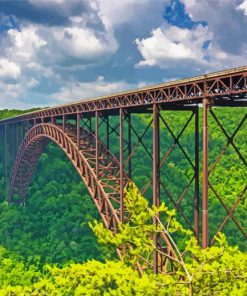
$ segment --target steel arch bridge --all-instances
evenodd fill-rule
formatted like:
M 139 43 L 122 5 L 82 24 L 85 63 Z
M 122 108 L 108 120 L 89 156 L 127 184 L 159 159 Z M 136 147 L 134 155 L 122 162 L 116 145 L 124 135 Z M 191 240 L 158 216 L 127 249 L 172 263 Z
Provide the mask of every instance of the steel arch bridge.
M 150 166 L 151 176 L 141 190 L 144 195 L 151 191 L 153 205 L 159 206 L 163 190 L 170 199 L 174 207 L 194 233 L 204 248 L 214 243 L 215 235 L 209 236 L 210 226 L 208 222 L 209 206 L 208 193 L 210 189 L 225 211 L 220 227 L 217 231 L 221 231 L 228 221 L 232 220 L 243 237 L 247 238 L 246 228 L 234 217 L 234 212 L 241 201 L 245 198 L 247 189 L 246 179 L 243 180 L 243 188 L 230 209 L 210 181 L 210 176 L 229 146 L 233 148 L 239 159 L 246 169 L 247 163 L 240 148 L 236 146 L 234 139 L 240 129 L 244 126 L 247 116 L 247 112 L 231 135 L 226 130 L 214 110 L 219 107 L 247 107 L 247 67 L 242 67 L 187 79 L 180 80 L 135 90 L 44 109 L 0 121 L 1 140 L 4 148 L 3 154 L 6 184 L 6 196 L 10 203 L 15 193 L 21 197 L 20 203 L 24 203 L 37 161 L 49 142 L 55 142 L 66 154 L 74 166 L 87 188 L 106 227 L 117 234 L 119 224 L 128 222 L 129 217 L 124 206 L 124 188 L 131 182 L 133 173 L 132 160 L 133 156 L 141 145 L 150 160 Z M 175 147 L 181 151 L 184 160 L 188 162 L 193 173 L 188 183 L 176 201 L 162 181 L 162 174 L 161 170 Z M 148 262 L 156 273 L 166 271 L 167 259 L 175 260 L 179 256 L 168 237 L 163 233 L 153 239 L 158 250 Z M 209 166 L 209 132 L 208 119 L 210 115 L 227 139 L 225 146 Z M 175 134 L 164 115 L 171 110 L 174 112 L 187 111 L 190 115 L 182 126 L 179 133 Z M 192 159 L 179 140 L 190 123 L 193 122 L 194 146 L 194 155 Z M 182 208 L 181 203 L 188 191 L 192 186 L 194 190 L 192 203 L 193 211 L 193 222 L 188 217 Z M 148 114 L 150 119 L 142 131 L 136 129 L 132 120 L 136 114 Z M 172 139 L 171 145 L 167 151 L 162 151 L 161 138 L 161 124 L 166 128 Z M 152 137 L 148 139 L 149 147 L 145 144 L 144 139 L 148 132 Z M 114 135 L 114 146 L 118 148 L 113 150 L 112 139 Z M 202 112 L 202 121 L 198 114 Z M 137 142 L 132 141 L 134 135 Z M 118 253 L 121 258 L 121 249 Z M 114 118 L 114 124 L 110 121 Z M 199 181 L 202 174 L 202 182 Z

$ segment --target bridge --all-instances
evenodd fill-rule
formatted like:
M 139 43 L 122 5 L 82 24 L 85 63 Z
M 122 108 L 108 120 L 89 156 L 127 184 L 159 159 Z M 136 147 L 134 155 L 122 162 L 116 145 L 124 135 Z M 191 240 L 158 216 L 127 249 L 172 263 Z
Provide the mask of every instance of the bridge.
M 246 168 L 246 161 L 240 150 L 234 143 L 234 138 L 246 120 L 246 113 L 231 136 L 226 130 L 214 111 L 218 107 L 232 107 L 234 111 L 238 107 L 247 107 L 247 67 L 241 67 L 195 77 L 161 84 L 106 96 L 89 99 L 40 110 L 0 121 L 0 135 L 4 149 L 3 154 L 6 185 L 6 197 L 9 202 L 16 202 L 16 196 L 20 204 L 25 203 L 27 193 L 38 159 L 49 142 L 54 142 L 63 150 L 73 164 L 88 190 L 105 226 L 116 234 L 119 223 L 124 223 L 128 221 L 129 217 L 124 206 L 124 189 L 133 178 L 132 158 L 141 146 L 149 158 L 151 176 L 146 184 L 140 190 L 144 196 L 151 196 L 153 205 L 158 206 L 162 200 L 162 189 L 167 195 L 180 216 L 191 229 L 204 248 L 214 243 L 215 234 L 210 241 L 208 217 L 209 212 L 208 201 L 209 189 L 213 192 L 225 211 L 225 215 L 217 232 L 222 230 L 230 218 L 235 223 L 239 232 L 243 235 L 243 239 L 247 238 L 246 230 L 234 216 L 234 212 L 246 193 L 247 188 L 246 183 L 243 190 L 236 199 L 233 206 L 229 208 L 211 183 L 210 176 L 228 147 L 231 146 L 237 154 L 239 160 Z M 194 174 L 176 200 L 170 194 L 162 180 L 162 168 L 175 147 L 181 150 L 183 157 L 189 164 Z M 154 242 L 158 250 L 148 262 L 156 273 L 164 271 L 167 259 L 176 258 L 177 254 L 167 236 L 165 234 L 154 237 Z M 213 119 L 226 138 L 226 144 L 217 157 L 209 167 L 209 129 L 208 122 L 209 116 Z M 190 115 L 177 135 L 173 131 L 166 120 L 165 115 L 168 111 L 179 112 L 182 117 L 185 111 Z M 193 123 L 193 137 L 194 157 L 190 157 L 180 141 L 181 136 L 191 122 Z M 183 210 L 181 204 L 190 187 L 193 191 L 193 198 L 190 202 L 193 209 L 193 221 L 189 219 Z M 160 128 L 161 124 L 165 126 L 172 139 L 172 143 L 168 151 L 162 151 Z M 149 121 L 143 121 L 144 130 L 138 130 L 134 124 L 135 115 L 149 115 Z M 151 151 L 144 142 L 147 141 L 151 147 Z M 147 134 L 149 130 L 149 138 L 144 140 Z M 121 257 L 121 250 L 117 251 Z M 135 144 L 132 137 L 136 139 Z

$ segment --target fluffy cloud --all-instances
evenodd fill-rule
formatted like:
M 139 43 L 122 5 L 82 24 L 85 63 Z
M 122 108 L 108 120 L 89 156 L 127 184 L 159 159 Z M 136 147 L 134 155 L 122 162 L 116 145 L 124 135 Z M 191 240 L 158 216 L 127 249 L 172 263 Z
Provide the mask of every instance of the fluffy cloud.
M 242 10 L 245 15 L 247 16 L 247 0 L 244 0 L 237 8 L 237 9 Z
M 8 30 L 7 35 L 8 40 L 9 38 L 9 45 L 5 50 L 5 54 L 15 60 L 18 61 L 23 64 L 30 61 L 31 59 L 33 60 L 40 49 L 48 43 L 38 35 L 37 28 L 33 26 L 27 26 L 29 27 L 25 27 L 20 31 L 19 31 L 12 29 Z
M 98 0 L 94 2 L 96 2 L 98 6 L 99 10 L 99 14 L 106 24 L 110 25 L 111 27 L 115 27 L 127 22 L 135 20 L 135 18 L 138 18 L 139 13 L 143 11 L 147 12 L 150 5 L 154 6 L 153 0 L 143 0 L 139 1 L 133 0 L 124 0 L 118 1 L 116 6 L 116 0 Z M 168 2 L 168 0 L 156 0 L 154 5 L 159 6 L 159 2 L 163 4 L 161 5 L 165 5 L 165 2 Z
M 56 4 L 60 5 L 64 3 L 65 3 L 66 0 L 37 0 L 39 1 L 35 0 L 28 0 L 28 2 L 29 2 L 33 5 L 37 6 L 41 6 L 45 5 L 48 6 Z
M 246 1 L 242 1 L 242 3 L 239 7 L 240 0 L 214 0 L 216 1 L 206 0 L 195 1 L 187 0 L 180 0 L 184 3 L 186 12 L 187 12 L 193 21 L 198 21 L 203 20 L 207 22 L 209 30 L 214 34 L 214 38 L 213 42 L 222 50 L 228 53 L 237 55 L 241 56 L 243 52 L 246 48 L 247 40 L 243 37 L 243 32 L 247 26 L 247 18 L 243 11 Z
M 68 6 L 68 1 L 58 0 L 48 1 L 44 0 L 40 1 L 30 1 L 31 4 L 41 9 L 48 9 L 55 12 L 57 10 L 63 14 L 64 23 L 57 24 L 34 22 L 25 15 L 25 20 L 15 27 L 8 27 L 5 32 L 0 32 L 1 36 L 0 49 L 0 69 L 1 93 L 0 99 L 1 103 L 6 102 L 6 98 L 14 99 L 19 95 L 20 101 L 29 91 L 29 90 L 36 87 L 44 81 L 44 90 L 50 82 L 55 85 L 66 83 L 66 77 L 61 78 L 60 73 L 61 69 L 66 70 L 66 66 L 70 69 L 74 64 L 85 68 L 100 62 L 118 49 L 118 44 L 114 36 L 113 30 L 105 25 L 98 15 L 99 13 L 97 6 L 93 7 L 93 1 L 71 1 Z M 4 22 L 9 23 L 8 17 L 4 15 Z M 6 82 L 5 79 L 14 79 L 17 81 Z
M 21 28 L 21 31 L 14 29 L 9 29 L 2 37 L 1 43 L 2 47 L 0 49 L 2 57 L 0 60 L 0 98 L 1 106 L 19 108 L 24 108 L 30 105 L 21 102 L 27 92 L 31 90 L 39 84 L 38 79 L 46 75 L 50 71 L 49 67 L 44 67 L 39 57 L 39 52 L 46 46 L 47 42 L 39 36 L 37 28 L 32 25 Z
M 16 79 L 20 76 L 21 72 L 21 70 L 19 66 L 12 62 L 7 59 L 1 58 L 0 61 L 0 78 L 9 79 Z
M 1 81 L 0 79 L 0 103 L 1 108 L 8 108 L 27 109 L 32 108 L 35 106 L 45 106 L 45 104 L 42 105 L 42 101 L 38 102 L 35 104 L 32 102 L 27 102 L 24 98 L 26 95 L 27 90 L 30 90 L 37 85 L 38 85 L 38 81 L 33 78 L 34 79 L 26 80 L 26 79 L 13 83 L 6 81 Z
M 84 60 L 89 62 L 98 58 L 114 52 L 118 49 L 118 45 L 116 41 L 110 32 L 105 33 L 100 36 L 96 36 L 96 32 L 89 28 L 85 27 L 76 26 L 72 27 L 60 28 L 59 27 L 52 29 L 52 36 L 50 36 L 51 44 L 55 47 L 57 54 L 60 49 L 60 56 L 64 59 L 71 57 Z M 51 54 L 54 48 L 51 48 Z
M 42 73 L 43 76 L 49 71 L 49 67 L 45 68 L 42 66 L 43 62 L 40 56 L 40 54 L 44 49 L 47 45 L 47 41 L 39 35 L 38 28 L 35 26 L 31 25 L 22 28 L 19 30 L 13 29 L 9 29 L 2 38 L 1 43 L 0 50 L 1 54 L 4 58 L 1 60 L 5 61 L 5 66 L 8 60 L 8 70 L 13 73 L 12 78 L 19 78 L 23 79 L 27 74 L 32 76 L 38 73 Z M 20 73 L 22 73 L 22 77 L 20 77 Z
M 180 75 L 193 75 L 197 73 L 247 64 L 247 41 L 244 37 L 245 29 L 247 25 L 247 0 L 180 0 L 184 5 L 185 11 L 188 15 L 187 29 L 185 22 L 175 23 L 180 16 L 178 11 L 173 23 L 162 19 L 162 12 L 166 4 L 171 4 L 171 0 L 123 0 L 119 1 L 111 0 L 26 0 L 17 2 L 12 6 L 9 1 L 4 1 L 0 9 L 0 23 L 1 27 L 0 36 L 0 99 L 1 105 L 10 105 L 12 99 L 12 106 L 28 106 L 27 101 L 37 105 L 35 100 L 46 102 L 46 105 L 110 93 L 137 87 L 135 79 L 150 80 L 150 83 L 161 81 L 168 74 L 172 77 L 180 77 Z M 100 77 L 101 72 L 105 75 L 107 79 Z M 161 69 L 170 69 L 165 72 Z
M 96 81 L 84 82 L 68 82 L 65 86 L 61 87 L 59 91 L 51 95 L 52 98 L 56 100 L 56 102 L 63 103 L 69 101 L 73 101 L 105 95 L 123 91 L 124 90 L 132 89 L 138 86 L 145 85 L 142 83 L 137 85 L 133 84 L 126 83 L 125 81 L 111 82 L 106 81 L 103 76 L 99 76 Z
M 15 29 L 8 30 L 7 35 L 8 42 L 2 41 L 0 47 L 4 48 L 5 54 L 11 57 L 13 52 L 16 58 L 19 54 L 19 58 L 25 61 L 38 56 L 40 57 L 40 63 L 49 64 L 63 63 L 73 58 L 77 60 L 77 64 L 87 64 L 88 59 L 90 64 L 94 58 L 97 60 L 115 52 L 118 48 L 118 43 L 114 37 L 114 33 L 109 23 L 106 24 L 106 19 L 100 11 L 98 0 L 91 1 L 87 0 L 74 0 L 69 2 L 62 0 L 42 0 L 40 1 L 28 0 L 32 5 L 53 11 L 55 15 L 58 11 L 63 17 L 64 23 L 60 25 L 35 23 L 30 18 L 30 22 L 25 19 L 19 30 Z
M 141 40 L 137 39 L 136 42 L 137 46 L 144 59 L 137 64 L 137 66 L 159 66 L 162 68 L 167 68 L 172 66 L 181 64 L 181 61 L 195 61 L 201 64 L 205 64 L 203 48 L 203 44 L 212 37 L 207 28 L 200 25 L 192 30 L 179 28 L 174 26 L 161 28 L 158 28 L 152 31 L 151 35 L 152 36 Z
M 181 28 L 167 24 L 155 29 L 151 32 L 151 36 L 141 39 L 136 39 L 136 45 L 143 58 L 143 59 L 136 64 L 137 67 L 148 66 L 157 66 L 161 68 L 172 68 L 181 67 L 188 68 L 193 71 L 210 71 L 223 68 L 240 66 L 247 63 L 247 41 L 243 36 L 243 30 L 247 25 L 247 19 L 244 14 L 247 2 L 246 0 L 242 4 L 238 6 L 239 1 L 235 0 L 214 0 L 216 1 L 204 0 L 197 1 L 193 0 L 180 0 L 184 5 L 186 12 L 195 25 L 191 29 Z M 202 26 L 199 21 L 206 21 L 207 26 Z

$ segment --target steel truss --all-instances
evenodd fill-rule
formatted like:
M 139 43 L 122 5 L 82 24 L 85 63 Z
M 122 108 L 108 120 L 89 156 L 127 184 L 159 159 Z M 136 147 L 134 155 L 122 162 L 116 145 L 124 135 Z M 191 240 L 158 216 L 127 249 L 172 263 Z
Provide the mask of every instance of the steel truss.
M 138 149 L 142 146 L 142 153 L 146 154 L 151 165 L 150 170 L 151 174 L 139 189 L 144 196 L 153 197 L 151 203 L 158 206 L 162 198 L 162 192 L 166 193 L 174 207 L 187 225 L 192 229 L 204 248 L 214 243 L 215 235 L 210 239 L 209 235 L 208 214 L 208 193 L 210 189 L 226 211 L 226 215 L 215 234 L 222 230 L 226 223 L 231 219 L 246 239 L 246 231 L 236 218 L 234 213 L 241 200 L 245 198 L 247 187 L 245 186 L 233 205 L 229 207 L 218 193 L 209 179 L 229 145 L 233 148 L 241 162 L 246 166 L 246 160 L 234 142 L 236 136 L 246 119 L 246 114 L 232 135 L 227 132 L 213 110 L 213 106 L 247 106 L 246 100 L 247 88 L 247 67 L 232 70 L 152 87 L 93 100 L 89 100 L 39 111 L 9 119 L 0 122 L 4 146 L 4 161 L 6 185 L 9 201 L 24 203 L 32 176 L 37 162 L 46 145 L 51 141 L 55 142 L 66 154 L 71 161 L 84 182 L 97 208 L 106 227 L 117 234 L 119 224 L 128 222 L 129 216 L 124 206 L 124 189 L 133 178 L 135 182 L 133 163 L 133 157 L 138 156 Z M 175 148 L 179 150 L 194 173 L 178 197 L 173 196 L 162 178 L 162 171 Z M 143 258 L 139 263 L 139 269 L 143 269 L 152 266 L 154 273 L 166 272 L 178 262 L 178 255 L 168 237 L 162 232 L 152 237 L 156 248 L 152 258 Z M 210 114 L 226 137 L 227 141 L 213 164 L 209 168 L 208 161 L 209 157 L 208 144 L 208 118 Z M 192 112 L 178 133 L 174 132 L 166 118 L 166 113 L 170 110 Z M 181 143 L 181 138 L 190 124 L 194 124 L 194 154 L 192 158 Z M 181 205 L 193 185 L 193 222 L 186 214 Z M 167 151 L 161 150 L 161 123 L 165 128 L 172 142 Z M 134 114 L 149 114 L 149 121 L 143 124 L 141 131 L 136 128 Z M 202 125 L 202 165 L 199 158 L 200 146 L 199 140 L 201 129 Z M 152 222 L 158 227 L 159 222 L 162 217 L 158 217 Z M 202 105 L 202 121 L 198 116 Z M 15 161 L 12 171 L 11 159 Z M 17 195 L 21 196 L 21 200 L 16 201 Z M 119 248 L 118 253 L 121 258 L 122 252 Z M 200 231 L 200 222 L 202 222 L 202 231 Z M 200 184 L 203 190 L 200 195 Z M 202 180 L 199 178 L 202 170 Z
M 244 157 L 234 142 L 234 138 L 236 137 L 237 133 L 243 125 L 247 117 L 247 114 L 245 114 L 233 133 L 230 136 L 222 124 L 217 117 L 213 109 L 210 109 L 210 113 L 218 126 L 227 139 L 228 140 L 211 166 L 208 171 L 208 178 L 212 174 L 222 157 L 225 153 L 227 149 L 230 145 L 234 148 L 235 152 L 238 156 L 239 159 L 244 165 L 247 169 L 247 163 Z M 221 231 L 226 224 L 230 217 L 239 230 L 247 240 L 247 234 L 246 230 L 242 227 L 241 223 L 235 218 L 234 213 L 238 205 L 245 197 L 247 189 L 247 185 L 245 185 L 243 189 L 239 194 L 236 199 L 233 206 L 230 208 L 227 206 L 223 199 L 218 193 L 214 186 L 208 180 L 208 186 L 212 191 L 217 199 L 218 199 L 225 210 L 226 214 L 223 221 L 220 226 L 216 232 L 212 237 L 210 244 L 211 245 L 214 243 L 217 233 Z
M 96 119 L 95 123 L 96 133 L 91 133 L 80 127 L 80 125 L 67 124 L 64 133 L 62 125 L 50 124 L 46 123 L 38 124 L 31 128 L 21 146 L 17 155 L 12 177 L 9 195 L 9 201 L 24 204 L 29 184 L 36 164 L 42 152 L 47 144 L 51 141 L 55 142 L 66 154 L 76 169 L 86 186 L 97 208 L 106 227 L 114 233 L 117 233 L 119 224 L 128 222 L 129 216 L 124 208 L 123 201 L 123 189 L 131 181 L 123 168 L 123 160 L 118 161 L 111 153 L 99 138 L 95 138 L 98 132 L 98 115 L 96 112 Z M 159 235 L 159 244 L 156 251 L 157 263 L 157 267 L 156 272 L 160 272 L 173 269 L 177 264 L 179 255 L 167 236 L 163 231 Z M 152 266 L 152 258 L 142 258 L 138 266 L 141 271 Z M 120 143 L 122 136 L 122 125 L 120 122 Z M 78 125 L 79 126 L 79 146 L 77 146 Z M 21 200 L 16 200 L 15 194 L 21 195 Z M 121 259 L 122 250 L 118 249 L 118 254 Z M 167 264 L 172 261 L 172 266 Z
M 103 112 L 107 110 L 112 111 L 121 108 L 151 106 L 155 103 L 189 104 L 201 101 L 206 97 L 212 98 L 218 101 L 220 99 L 219 104 L 225 100 L 229 100 L 230 96 L 236 99 L 241 99 L 247 92 L 247 67 L 242 67 L 234 69 L 218 72 L 192 78 L 166 83 L 159 85 L 117 94 L 115 95 L 102 97 L 89 100 L 84 100 L 66 105 L 58 106 L 53 108 L 49 108 L 16 117 L 12 119 L 5 120 L 6 124 L 8 122 L 39 119 L 40 123 L 44 118 L 55 116 L 60 116 L 81 113 L 91 113 L 97 110 Z

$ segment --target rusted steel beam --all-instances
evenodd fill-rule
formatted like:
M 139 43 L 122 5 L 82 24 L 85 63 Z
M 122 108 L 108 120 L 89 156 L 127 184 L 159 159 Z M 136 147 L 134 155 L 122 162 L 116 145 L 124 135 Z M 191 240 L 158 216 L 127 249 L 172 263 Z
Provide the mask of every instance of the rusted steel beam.
M 247 163 L 245 159 L 242 154 L 236 146 L 234 142 L 234 138 L 235 138 L 238 132 L 243 125 L 247 117 L 246 113 L 232 134 L 230 136 L 228 133 L 225 129 L 223 124 L 221 123 L 216 115 L 213 111 L 211 108 L 210 112 L 217 125 L 221 130 L 226 137 L 227 138 L 227 142 L 226 143 L 223 147 L 215 160 L 212 164 L 208 172 L 209 177 L 214 170 L 229 146 L 231 145 L 232 147 L 238 155 L 239 158 L 246 167 L 247 167 Z M 209 181 L 209 186 L 212 191 L 217 199 L 218 199 L 225 210 L 226 210 L 227 214 L 224 220 L 217 231 L 216 232 L 213 236 L 211 240 L 211 244 L 213 244 L 215 240 L 215 237 L 219 231 L 221 231 L 229 219 L 230 218 L 231 218 L 245 238 L 246 239 L 247 238 L 247 234 L 243 227 L 241 225 L 237 220 L 233 214 L 233 213 L 240 202 L 243 199 L 247 189 L 247 185 L 244 189 L 239 195 L 233 206 L 229 209 L 222 198 L 218 193 L 212 184 Z
M 95 159 L 96 163 L 96 177 L 98 181 L 99 179 L 99 141 L 98 143 L 99 135 L 98 129 L 99 125 L 99 116 L 98 111 L 96 111 L 95 116 L 95 132 L 96 148 L 96 155 Z
M 202 201 L 202 247 L 207 249 L 208 245 L 208 112 L 209 102 L 207 97 L 206 96 L 203 100 L 203 157 L 203 180 Z
M 233 214 L 233 213 L 240 202 L 242 200 L 243 200 L 245 194 L 247 190 L 247 184 L 240 194 L 234 204 L 230 209 L 226 205 L 223 200 L 212 185 L 211 184 L 209 181 L 209 186 L 212 191 L 214 194 L 218 199 L 225 210 L 226 210 L 227 214 L 224 220 L 217 231 L 216 232 L 213 236 L 213 237 L 211 241 L 212 244 L 215 240 L 216 235 L 221 231 L 229 219 L 230 218 L 231 218 L 245 238 L 246 240 L 247 238 L 247 233 L 245 230 L 237 220 Z
M 120 172 L 120 221 L 123 222 L 124 218 L 124 190 L 123 173 L 124 168 L 123 157 L 123 133 L 124 135 L 123 128 L 124 116 L 124 112 L 122 108 L 120 108 L 119 111 L 119 154 Z
M 77 146 L 79 150 L 80 148 L 80 115 L 81 114 L 77 113 L 76 126 L 77 124 L 77 135 L 76 133 L 77 141 Z
M 131 115 L 129 112 L 127 115 L 128 119 L 128 174 L 131 179 L 132 173 L 132 159 L 133 158 L 129 157 L 131 155 L 132 147 L 131 129 Z
M 6 194 L 6 201 L 8 198 L 8 154 L 7 137 L 7 131 L 8 125 L 4 125 L 4 162 L 5 166 L 4 164 L 5 172 L 5 178 Z
M 65 132 L 66 120 L 65 115 L 62 115 L 62 120 L 63 128 L 63 132 Z
M 199 188 L 200 184 L 199 177 L 199 113 L 198 106 L 197 106 L 194 112 L 195 122 L 195 148 L 195 160 L 194 173 L 195 179 L 194 206 L 194 230 L 196 237 L 199 243 L 199 240 L 199 195 L 200 193 Z
M 158 207 L 160 203 L 160 166 L 159 145 L 159 110 L 157 104 L 154 104 L 153 107 L 153 205 L 157 206 Z M 158 259 L 158 253 L 155 249 L 153 256 L 153 271 L 154 273 L 158 273 L 159 264 Z M 154 244 L 158 249 L 158 234 L 154 234 L 153 241 L 154 239 Z M 157 229 L 158 227 L 158 222 L 156 218 L 155 217 L 153 222 L 156 226 Z
M 218 72 L 192 78 L 169 82 L 163 84 L 151 86 L 135 90 L 92 99 L 88 100 L 84 100 L 77 102 L 41 110 L 18 116 L 13 118 L 0 121 L 0 124 L 43 117 L 58 116 L 65 114 L 69 115 L 79 113 L 86 113 L 86 114 L 97 111 L 116 110 L 120 108 L 143 107 L 151 106 L 155 103 L 169 103 L 167 104 L 175 103 L 194 104 L 202 101 L 205 94 L 208 97 L 229 101 L 229 98 L 235 99 L 238 98 L 240 99 L 247 95 L 247 66 L 244 67 Z M 207 83 L 207 87 L 205 90 L 204 88 L 205 81 Z
M 106 146 L 108 150 L 110 145 L 110 140 L 109 135 L 110 137 L 109 121 L 109 116 L 107 116 L 105 121 L 106 123 Z
M 19 136 L 20 132 L 19 129 L 20 123 L 16 123 L 15 126 L 15 128 L 16 132 L 15 130 L 16 134 L 16 147 L 15 154 L 17 154 L 19 145 Z
M 195 171 L 195 166 L 189 156 L 180 143 L 180 138 L 192 120 L 194 116 L 194 112 L 196 111 L 196 107 L 193 108 L 188 111 L 193 111 L 187 121 L 186 121 L 178 135 L 176 136 L 169 125 L 160 112 L 159 117 L 160 119 L 164 124 L 170 134 L 174 140 L 167 152 L 163 155 L 161 160 L 160 161 L 160 171 L 163 166 L 164 166 L 175 147 L 178 146 L 181 151 L 185 157 L 188 161 L 194 171 Z M 189 181 L 185 188 L 176 201 L 172 195 L 168 190 L 166 185 L 162 182 L 161 181 L 161 186 L 165 191 L 167 195 L 180 215 L 184 218 L 185 221 L 192 231 L 194 231 L 194 228 L 191 222 L 186 216 L 180 206 L 180 205 L 182 201 L 192 184 L 195 180 L 195 173 L 194 175 Z M 142 194 L 143 194 L 148 190 L 152 183 L 151 177 L 143 189 Z M 197 149 L 199 149 L 198 146 Z

